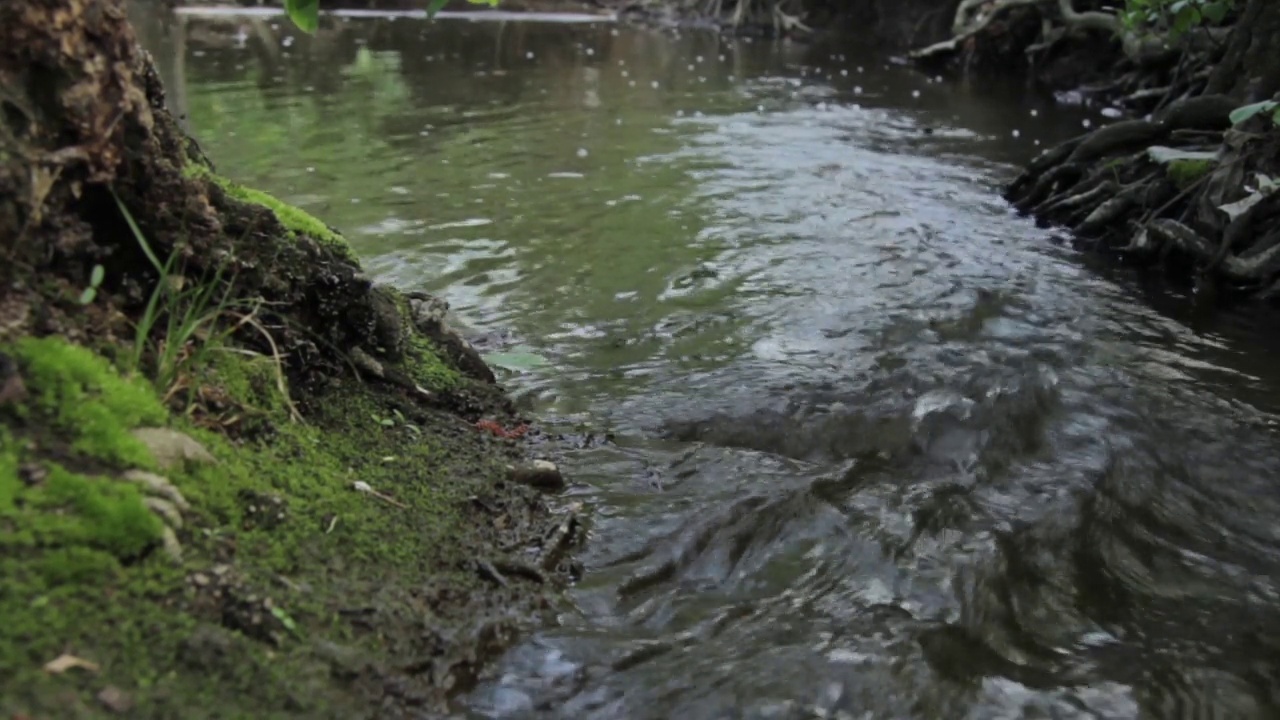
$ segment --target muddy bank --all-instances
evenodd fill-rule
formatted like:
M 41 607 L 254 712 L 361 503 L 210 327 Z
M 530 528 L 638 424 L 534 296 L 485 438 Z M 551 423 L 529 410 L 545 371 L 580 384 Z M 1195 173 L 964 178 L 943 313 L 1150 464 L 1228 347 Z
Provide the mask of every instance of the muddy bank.
M 562 481 L 544 466 L 530 465 L 521 438 L 528 429 L 476 351 L 449 326 L 445 305 L 426 295 L 405 295 L 370 282 L 339 232 L 304 212 L 222 176 L 165 112 L 162 88 L 148 57 L 137 47 L 121 1 L 46 0 L 0 7 L 2 118 L 0 125 L 0 526 L 0 713 L 5 717 L 422 717 L 467 686 L 482 663 L 550 605 L 574 570 L 571 553 L 583 534 L 580 521 L 530 484 L 555 489 Z

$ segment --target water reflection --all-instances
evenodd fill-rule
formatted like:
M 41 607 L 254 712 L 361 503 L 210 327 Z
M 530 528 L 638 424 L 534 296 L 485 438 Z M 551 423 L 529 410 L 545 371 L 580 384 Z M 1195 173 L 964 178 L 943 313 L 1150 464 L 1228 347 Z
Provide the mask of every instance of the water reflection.
M 637 32 L 610 25 L 337 20 L 311 38 L 267 18 L 190 19 L 150 29 L 176 96 L 220 170 L 315 211 L 346 232 L 377 276 L 408 288 L 441 291 L 476 331 L 503 331 L 494 344 L 527 342 L 557 366 L 511 379 L 548 414 L 616 430 L 619 442 L 562 457 L 580 483 L 571 492 L 594 508 L 595 533 L 573 610 L 507 656 L 458 708 L 459 716 L 517 718 L 997 718 L 1274 718 L 1280 642 L 1277 607 L 1276 376 L 1263 343 L 1276 333 L 1245 314 L 1192 317 L 1120 272 L 1100 272 L 1005 207 L 994 191 L 1016 161 L 1098 119 L 1087 111 L 1053 110 L 1008 88 L 953 86 L 839 44 L 804 46 Z

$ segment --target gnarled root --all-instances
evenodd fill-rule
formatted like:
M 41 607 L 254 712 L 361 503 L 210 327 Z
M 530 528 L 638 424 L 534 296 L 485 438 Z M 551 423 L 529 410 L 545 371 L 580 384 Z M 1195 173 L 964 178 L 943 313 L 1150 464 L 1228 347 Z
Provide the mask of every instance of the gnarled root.
M 1226 105 L 1221 96 L 1204 96 L 1173 103 L 1152 121 L 1125 121 L 1072 140 L 1039 156 L 1005 191 L 1005 197 L 1020 210 L 1047 222 L 1070 226 L 1080 239 L 1097 249 L 1138 257 L 1181 259 L 1170 267 L 1189 269 L 1198 277 L 1219 277 L 1235 289 L 1280 296 L 1280 191 L 1265 179 L 1280 174 L 1280 132 L 1261 118 L 1252 128 L 1224 130 L 1220 112 Z M 1217 137 L 1222 142 L 1216 153 L 1204 140 Z M 1157 152 L 1150 148 L 1156 142 L 1171 144 Z

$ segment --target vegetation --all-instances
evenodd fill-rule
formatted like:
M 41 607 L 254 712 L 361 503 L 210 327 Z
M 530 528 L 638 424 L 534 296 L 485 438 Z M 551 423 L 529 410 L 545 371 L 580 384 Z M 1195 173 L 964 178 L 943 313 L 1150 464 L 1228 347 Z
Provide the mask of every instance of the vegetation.
M 534 491 L 507 480 L 520 449 L 476 429 L 516 423 L 510 401 L 422 301 L 370 283 L 341 234 L 296 207 L 213 173 L 165 110 L 149 59 L 138 50 L 119 0 L 50 0 L 44 3 L 0 4 L 0 78 L 39 78 L 39 82 L 5 82 L 5 119 L 0 126 L 0 540 L 0 717 L 362 717 L 390 706 L 439 706 L 473 676 L 474 666 L 543 606 L 568 545 L 547 546 L 548 528 L 561 526 Z M 512 580 L 494 574 L 498 566 L 518 568 Z
M 1126 0 L 1124 8 L 1120 15 L 1125 27 L 1134 31 L 1151 30 L 1170 32 L 1176 37 L 1194 28 L 1206 23 L 1214 25 L 1220 25 L 1235 8 L 1235 0 Z

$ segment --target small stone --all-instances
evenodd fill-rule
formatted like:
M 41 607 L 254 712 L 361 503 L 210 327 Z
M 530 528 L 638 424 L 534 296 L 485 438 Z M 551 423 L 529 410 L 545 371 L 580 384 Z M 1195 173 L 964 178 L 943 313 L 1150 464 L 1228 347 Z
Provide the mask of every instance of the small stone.
M 26 399 L 27 393 L 24 383 L 18 371 L 17 364 L 7 355 L 0 353 L 0 407 L 12 404 L 16 405 Z
M 143 499 L 144 505 L 153 513 L 160 516 L 170 528 L 178 529 L 182 527 L 183 520 L 180 512 L 174 504 L 164 499 L 156 497 L 147 497 Z
M 184 511 L 189 510 L 190 506 L 181 493 L 167 478 L 150 472 L 135 469 L 125 472 L 122 477 L 126 480 L 142 486 L 148 493 L 163 498 L 180 510 Z
M 114 713 L 121 714 L 127 713 L 132 709 L 134 704 L 132 698 L 125 692 L 113 686 L 107 686 L 97 694 L 97 698 L 102 705 L 108 710 Z
M 353 347 L 350 353 L 350 356 L 353 363 L 358 369 L 379 378 L 385 378 L 385 370 L 382 364 L 359 347 Z
M 509 467 L 509 476 L 512 481 L 542 490 L 553 491 L 563 490 L 566 486 L 566 482 L 558 466 L 550 461 L 542 460 L 535 460 L 530 462 Z
M 183 463 L 204 464 L 214 464 L 216 460 L 200 443 L 184 433 L 168 428 L 139 428 L 132 431 L 132 435 L 146 446 L 155 458 L 160 467 L 167 469 Z
M 162 528 L 161 538 L 163 551 L 174 563 L 182 563 L 182 547 L 173 529 L 167 525 Z

